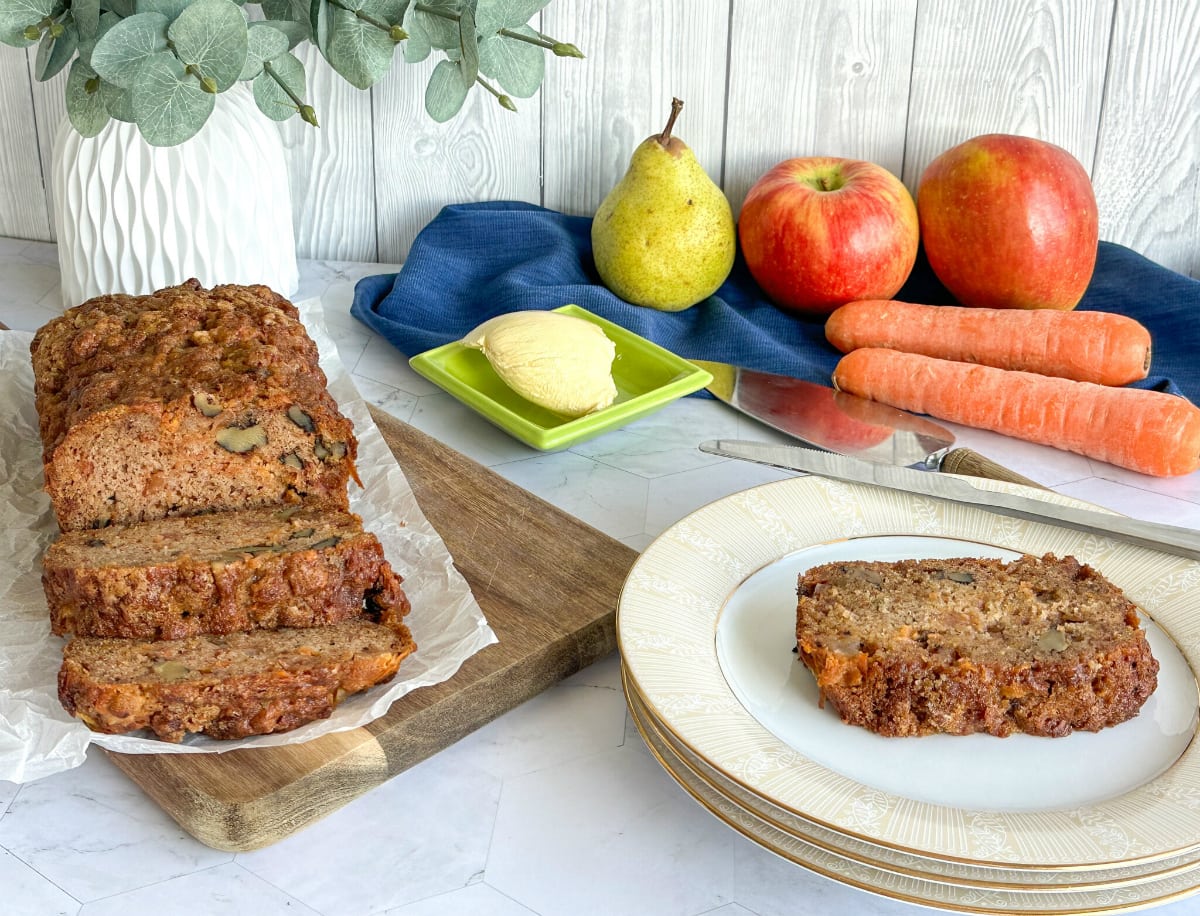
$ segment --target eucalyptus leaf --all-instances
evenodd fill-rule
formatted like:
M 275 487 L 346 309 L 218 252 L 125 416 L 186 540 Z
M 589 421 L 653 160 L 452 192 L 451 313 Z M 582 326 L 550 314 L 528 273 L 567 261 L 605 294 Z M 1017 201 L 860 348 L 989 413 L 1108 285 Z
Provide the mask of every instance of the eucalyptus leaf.
M 430 55 L 432 48 L 424 23 L 424 15 L 416 11 L 416 4 L 411 4 L 406 11 L 402 25 L 408 37 L 403 43 L 403 58 L 406 63 L 415 63 L 423 61 Z
M 190 4 L 193 0 L 135 0 L 134 4 L 136 13 L 153 12 L 162 13 L 170 21 L 174 21 L 186 7 Z
M 268 117 L 277 121 L 284 121 L 297 113 L 297 105 L 280 84 L 280 80 L 298 98 L 303 98 L 305 91 L 305 72 L 302 62 L 289 52 L 270 61 L 271 73 L 264 71 L 255 78 L 252 84 L 253 95 L 260 110 Z
M 478 0 L 475 18 L 480 35 L 486 37 L 496 33 L 503 28 L 515 29 L 528 23 L 531 18 L 547 6 L 551 0 Z
M 89 80 L 98 79 L 97 74 L 83 61 L 77 58 L 72 64 L 67 79 L 65 89 L 65 100 L 68 119 L 74 128 L 84 137 L 95 137 L 110 119 L 100 91 L 87 92 L 87 84 Z
M 169 146 L 179 144 L 192 137 L 201 129 L 214 108 L 216 95 L 202 89 L 198 80 L 188 73 L 173 52 L 165 51 L 151 57 L 144 62 L 137 82 L 133 89 L 133 110 L 139 130 L 148 144 L 155 146 Z
M 272 23 L 256 22 L 249 25 L 247 36 L 247 50 L 246 59 L 238 80 L 247 80 L 255 78 L 262 70 L 264 62 L 275 59 L 289 50 L 289 38 Z
M 428 43 L 435 48 L 443 49 L 459 47 L 458 18 L 461 9 L 466 5 L 464 0 L 418 0 L 411 8 L 413 22 L 419 25 Z M 426 10 L 433 10 L 447 14 L 443 16 Z
M 136 13 L 134 0 L 101 0 L 101 8 L 112 12 L 122 18 L 127 18 L 132 16 Z
M 185 8 L 169 27 L 168 36 L 173 44 L 174 53 L 183 64 L 193 67 L 204 77 L 210 77 L 215 81 L 218 91 L 224 91 L 234 84 L 241 74 L 247 53 L 247 24 L 241 9 L 230 0 L 198 0 Z
M 132 92 L 102 80 L 100 88 L 100 95 L 106 111 L 114 119 L 126 122 L 134 122 L 135 118 L 133 110 Z
M 479 58 L 478 37 L 476 31 L 473 11 L 465 8 L 460 15 L 459 26 L 459 44 L 461 56 L 460 72 L 465 83 L 469 86 L 474 84 L 479 72 Z
M 52 37 L 49 31 L 44 34 L 37 51 L 35 62 L 35 77 L 40 81 L 46 81 L 58 74 L 67 64 L 75 54 L 78 46 L 78 30 L 69 14 L 63 23 L 63 32 L 56 38 Z
M 507 93 L 518 98 L 528 98 L 535 94 L 544 79 L 545 56 L 541 48 L 520 40 L 497 35 L 481 42 L 479 50 L 479 64 L 481 72 L 497 81 Z M 523 34 L 534 32 L 527 26 L 521 26 L 512 30 Z
M 309 0 L 262 0 L 260 5 L 266 19 L 276 21 L 308 21 L 310 6 Z
M 350 83 L 360 89 L 367 89 L 386 73 L 391 65 L 395 50 L 395 44 L 386 32 L 360 19 L 352 12 L 335 8 L 329 11 L 328 18 L 330 31 L 325 55 L 332 67 Z
M 97 42 L 91 54 L 90 65 L 104 80 L 120 88 L 131 89 L 137 80 L 143 63 L 151 57 L 167 49 L 167 32 L 168 20 L 160 13 L 141 13 L 123 19 L 106 32 Z
M 0 42 L 16 47 L 27 47 L 34 42 L 24 36 L 24 31 L 28 26 L 35 25 L 54 11 L 56 0 L 3 0 L 0 4 Z
M 100 0 L 73 0 L 71 7 L 71 13 L 78 30 L 80 42 L 96 39 L 99 33 L 99 20 L 101 12 Z
M 292 50 L 305 41 L 311 40 L 311 28 L 307 20 L 302 21 L 278 19 L 270 19 L 270 25 L 284 34 L 288 41 L 287 50 Z
M 120 21 L 120 18 L 110 11 L 106 10 L 100 13 L 96 30 L 94 36 L 90 38 L 82 38 L 82 31 L 77 51 L 80 59 L 91 68 L 91 58 L 92 52 L 98 40 Z
M 324 56 L 328 47 L 330 31 L 330 16 L 335 8 L 326 0 L 309 0 L 309 14 L 308 19 L 313 42 Z
M 448 60 L 442 60 L 435 66 L 426 89 L 425 98 L 426 111 L 432 119 L 438 122 L 446 122 L 455 116 L 462 108 L 470 87 L 464 80 L 458 63 Z

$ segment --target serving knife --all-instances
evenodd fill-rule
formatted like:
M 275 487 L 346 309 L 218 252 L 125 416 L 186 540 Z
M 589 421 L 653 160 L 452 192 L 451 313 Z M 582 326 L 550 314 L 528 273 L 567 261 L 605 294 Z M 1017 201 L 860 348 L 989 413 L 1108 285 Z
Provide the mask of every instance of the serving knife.
M 955 435 L 932 421 L 895 408 L 839 391 L 829 386 L 712 361 L 688 360 L 712 374 L 713 381 L 706 387 L 714 396 L 740 412 L 812 446 L 872 462 L 994 479 L 1042 488 L 1040 484 L 965 447 L 953 448 Z
M 929 496 L 956 503 L 970 505 L 995 514 L 1064 527 L 1131 543 L 1194 560 L 1200 560 L 1200 532 L 1191 529 L 1143 521 L 1098 511 L 1062 505 L 1016 494 L 979 489 L 966 478 L 939 474 L 929 474 L 908 468 L 880 464 L 809 448 L 734 440 L 709 440 L 698 446 L 704 452 L 843 481 L 870 485 Z

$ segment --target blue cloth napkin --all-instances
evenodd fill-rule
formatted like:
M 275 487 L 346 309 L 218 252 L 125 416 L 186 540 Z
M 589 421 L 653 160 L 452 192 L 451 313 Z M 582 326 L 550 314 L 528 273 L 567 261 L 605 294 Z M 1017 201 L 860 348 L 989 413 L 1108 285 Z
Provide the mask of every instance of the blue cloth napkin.
M 824 339 L 823 319 L 808 319 L 782 312 L 768 301 L 739 256 L 729 278 L 712 297 L 683 312 L 667 313 L 632 305 L 605 289 L 594 269 L 590 238 L 591 218 L 570 216 L 523 202 L 487 202 L 446 206 L 417 236 L 401 273 L 365 277 L 357 283 L 351 313 L 409 357 L 462 337 L 485 319 L 511 311 L 554 308 L 572 302 L 687 358 L 714 360 L 828 384 L 840 354 Z M 1101 241 L 1094 277 L 1078 309 L 1102 310 L 1130 315 L 1150 330 L 1154 348 L 1151 376 L 1136 385 L 1184 395 L 1200 404 L 1200 282 L 1162 267 L 1123 246 Z M 954 302 L 921 257 L 897 299 L 943 305 Z

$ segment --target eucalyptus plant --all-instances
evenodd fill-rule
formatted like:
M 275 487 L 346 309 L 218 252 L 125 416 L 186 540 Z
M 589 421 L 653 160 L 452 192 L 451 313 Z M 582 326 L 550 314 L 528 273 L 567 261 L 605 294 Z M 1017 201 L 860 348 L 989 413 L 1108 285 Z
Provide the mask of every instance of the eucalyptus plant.
M 170 147 L 197 133 L 215 108 L 216 96 L 239 82 L 250 82 L 257 105 L 267 116 L 280 122 L 296 115 L 317 127 L 317 113 L 306 100 L 306 68 L 293 52 L 303 41 L 313 42 L 335 71 L 357 88 L 367 89 L 387 73 L 398 50 L 407 64 L 423 61 L 436 51 L 443 57 L 432 70 L 424 95 L 428 116 L 441 123 L 456 116 L 473 86 L 483 87 L 506 109 L 517 110 L 512 99 L 532 97 L 543 81 L 546 50 L 559 57 L 583 57 L 577 47 L 540 33 L 528 23 L 551 0 L 260 0 L 240 3 L 233 0 L 0 0 L 0 42 L 20 48 L 36 44 L 35 77 L 46 81 L 71 65 L 65 82 L 66 110 L 71 123 L 82 136 L 95 136 L 111 118 L 135 123 L 149 144 Z

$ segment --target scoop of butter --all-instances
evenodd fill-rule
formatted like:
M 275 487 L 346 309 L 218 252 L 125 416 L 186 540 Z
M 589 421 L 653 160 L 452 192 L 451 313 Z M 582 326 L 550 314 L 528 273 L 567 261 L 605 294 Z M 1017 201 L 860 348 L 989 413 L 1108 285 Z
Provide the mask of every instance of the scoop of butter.
M 462 344 L 481 350 L 499 377 L 518 394 L 530 401 L 563 416 L 576 417 L 610 406 L 618 395 L 611 371 L 616 347 L 599 326 L 574 316 L 544 311 L 520 311 L 497 316 L 483 323 L 463 338 Z

